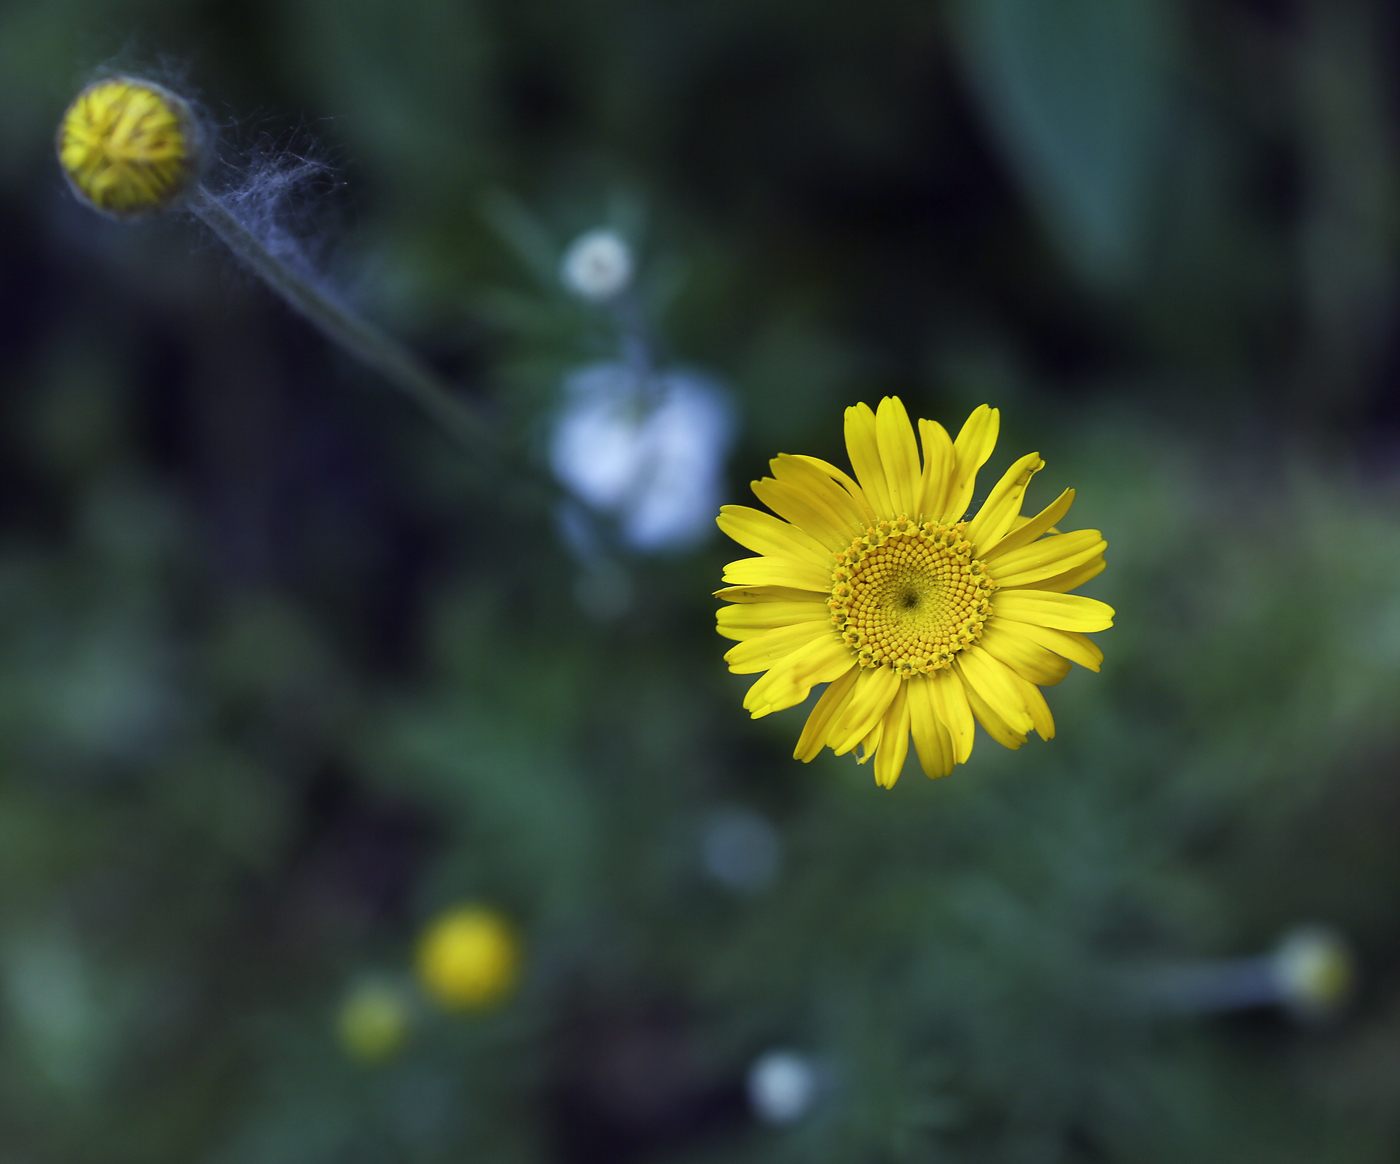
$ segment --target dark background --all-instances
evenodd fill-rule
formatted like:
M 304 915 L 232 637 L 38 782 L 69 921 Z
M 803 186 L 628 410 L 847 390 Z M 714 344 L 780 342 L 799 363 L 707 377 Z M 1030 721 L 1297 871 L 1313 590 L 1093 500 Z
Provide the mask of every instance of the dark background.
M 0 1160 L 19 1162 L 830 1162 L 1393 1161 L 1400 1150 L 1400 627 L 1396 280 L 1400 27 L 1381 0 L 870 0 L 855 7 L 779 0 L 280 0 L 256 4 L 6 0 L 0 19 Z M 1078 487 L 1074 525 L 1104 529 L 1110 568 L 1087 588 L 1119 609 L 1102 675 L 1077 672 L 1049 695 L 1060 737 L 1006 753 L 983 736 L 968 766 L 934 783 L 911 767 L 890 793 L 848 759 L 793 762 L 800 711 L 750 722 L 713 630 L 711 591 L 733 546 L 623 561 L 632 601 L 606 618 L 575 600 L 580 567 L 556 535 L 540 452 L 565 372 L 613 350 L 607 314 L 572 301 L 546 276 L 571 237 L 610 222 L 638 251 L 640 296 L 668 354 L 727 383 L 740 416 L 729 500 L 781 449 L 840 459 L 840 408 L 892 393 L 953 429 L 983 400 L 1003 409 L 994 473 L 1032 447 L 1049 461 L 1030 508 Z M 464 454 L 412 407 L 290 315 L 184 216 L 122 226 L 77 205 L 52 159 L 53 128 L 74 92 L 110 67 L 155 77 L 195 98 L 219 134 L 217 181 L 234 182 L 291 153 L 329 165 L 280 209 L 347 294 L 454 378 L 534 457 L 534 482 Z M 356 1063 L 336 1039 L 336 1011 L 367 974 L 407 983 L 415 934 L 441 909 L 461 900 L 486 902 L 519 925 L 525 960 L 509 1002 L 462 1017 L 415 1002 L 412 1039 L 390 1063 Z M 1302 922 L 1333 926 L 1355 951 L 1356 993 L 1330 1021 L 1299 1023 L 1277 1008 L 1175 1015 L 1123 1004 L 1121 984 L 1185 963 L 1262 954 Z M 705 822 L 738 805 L 777 830 L 783 863 L 773 883 L 737 892 L 704 873 Z M 749 1065 L 774 1047 L 810 1056 L 826 1086 L 800 1121 L 764 1126 L 744 1098 Z

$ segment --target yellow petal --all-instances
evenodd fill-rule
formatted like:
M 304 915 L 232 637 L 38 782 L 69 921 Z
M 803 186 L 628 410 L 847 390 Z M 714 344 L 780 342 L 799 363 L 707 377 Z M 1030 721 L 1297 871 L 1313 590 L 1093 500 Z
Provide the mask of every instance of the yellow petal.
M 876 511 L 887 518 L 897 516 L 887 490 L 885 474 L 879 452 L 875 415 L 867 404 L 860 403 L 845 410 L 845 436 L 848 454 L 860 485 Z
M 1101 556 L 1107 544 L 1098 530 L 1081 530 L 1043 538 L 1007 554 L 998 561 L 993 576 L 999 585 L 1038 587 L 1039 583 L 1067 572 Z
M 1098 557 L 1066 572 L 1045 579 L 1026 589 L 1064 593 L 1074 589 L 1095 577 L 1105 569 L 1105 562 L 1102 557 Z
M 857 504 L 866 523 L 873 523 L 878 517 L 861 487 L 852 477 L 836 466 L 820 458 L 796 453 L 795 458 L 814 467 L 841 485 Z
M 760 554 L 813 560 L 819 564 L 831 563 L 832 553 L 816 539 L 799 527 L 751 507 L 733 504 L 722 506 L 717 522 L 720 529 L 740 544 Z
M 851 493 L 825 472 L 803 457 L 781 454 L 769 462 L 776 479 L 801 491 L 812 498 L 820 500 L 825 509 L 837 515 L 842 530 L 845 534 L 848 542 L 864 529 L 867 519 L 865 510 Z
M 776 513 L 802 529 L 830 551 L 844 549 L 854 538 L 848 533 L 842 515 L 824 503 L 823 499 L 793 485 L 773 478 L 763 478 L 751 483 L 751 489 L 761 502 Z
M 814 601 L 781 601 L 737 604 L 720 608 L 716 613 L 717 631 L 726 637 L 739 641 L 750 639 L 767 630 L 796 623 L 829 620 L 830 614 L 826 602 Z
M 1012 524 L 1011 530 L 999 540 L 978 552 L 983 561 L 989 562 L 1003 555 L 1027 545 L 1053 529 L 1054 525 L 1067 513 L 1075 497 L 1074 489 L 1066 489 L 1054 502 L 1034 517 L 1018 517 Z
M 805 603 L 816 601 L 817 597 L 810 591 L 804 589 L 780 586 L 738 586 L 726 587 L 713 592 L 713 596 L 727 602 L 749 604 L 776 602 L 796 602 Z
M 998 714 L 1011 729 L 1023 736 L 1034 727 L 1032 719 L 1023 701 L 1010 669 L 978 646 L 963 648 L 954 658 L 954 667 L 967 683 L 970 694 L 974 693 Z
M 1028 589 L 997 591 L 992 600 L 994 617 L 1067 631 L 1090 632 L 1107 629 L 1113 625 L 1114 610 L 1105 603 L 1084 596 Z
M 904 404 L 896 397 L 886 397 L 881 400 L 876 416 L 877 445 L 884 472 L 888 494 L 893 506 L 891 517 L 903 514 L 916 518 L 920 511 L 922 476 L 917 443 Z
M 796 705 L 806 698 L 812 686 L 839 678 L 852 664 L 850 648 L 834 636 L 820 636 L 796 652 L 780 660 L 750 687 L 743 704 L 755 719 L 767 714 Z
M 999 744 L 1012 750 L 1018 750 L 1025 741 L 1025 732 L 1018 733 L 988 704 L 969 686 L 966 690 L 966 696 L 972 713 L 987 732 L 989 736 Z
M 1041 691 L 1037 686 L 1013 672 L 1011 676 L 1019 690 L 1023 702 L 1031 718 L 1037 734 L 1046 741 L 1054 738 L 1055 730 L 1053 718 Z
M 1053 629 L 1037 625 L 1009 621 L 1002 623 L 998 621 L 996 625 L 1010 632 L 1025 638 L 1095 672 L 1099 671 L 1103 658 L 1102 651 L 1084 634 Z
M 923 467 L 920 486 L 919 518 L 938 521 L 944 518 L 954 466 L 954 453 L 952 440 L 943 426 L 934 421 L 919 419 L 918 424 L 923 450 Z
M 1069 671 L 1071 664 L 1068 660 L 1023 636 L 1005 628 L 1025 625 L 1010 622 L 986 626 L 979 645 L 1024 679 L 1042 686 L 1051 686 L 1059 683 Z
M 740 642 L 723 656 L 731 672 L 737 674 L 748 674 L 767 670 L 781 660 L 819 637 L 837 635 L 828 618 L 818 621 L 804 622 L 773 628 Z
M 910 735 L 910 711 L 908 700 L 909 681 L 902 681 L 883 719 L 883 731 L 875 757 L 875 781 L 886 788 L 892 788 L 901 774 L 907 757 Z
M 884 729 L 884 716 L 876 720 L 869 733 L 860 741 L 859 750 L 856 756 L 857 763 L 864 764 L 870 760 L 876 753 L 880 745 Z
M 954 468 L 948 492 L 944 499 L 945 511 L 943 519 L 951 521 L 960 520 L 970 506 L 975 490 L 977 473 L 989 458 L 995 446 L 999 430 L 999 411 L 984 404 L 973 412 L 963 426 L 954 443 Z
M 814 759 L 826 745 L 828 730 L 833 720 L 844 708 L 849 701 L 860 669 L 853 662 L 848 671 L 830 683 L 809 715 L 800 738 L 794 752 L 794 758 L 806 763 Z
M 921 768 L 929 778 L 937 778 L 951 774 L 956 761 L 953 743 L 948 728 L 942 723 L 934 699 L 934 682 L 931 677 L 917 676 L 907 681 L 910 727 Z
M 876 668 L 862 668 L 853 697 L 840 717 L 834 722 L 829 735 L 829 744 L 837 755 L 844 755 L 864 739 L 887 710 L 901 681 L 892 667 L 883 666 Z
M 950 670 L 939 670 L 928 677 L 932 692 L 932 701 L 942 723 L 947 727 L 954 750 L 955 763 L 965 763 L 970 756 L 974 742 L 974 721 L 966 693 L 966 688 L 960 676 Z
M 976 517 L 968 524 L 966 537 L 975 546 L 994 543 L 1002 538 L 1019 512 L 1025 490 L 1032 476 L 1044 466 L 1044 461 L 1034 452 L 1021 458 L 1012 465 L 993 489 Z
M 749 586 L 775 585 L 828 594 L 831 587 L 831 570 L 809 561 L 801 561 L 792 558 L 767 556 L 736 560 L 726 565 L 722 579 L 726 583 Z

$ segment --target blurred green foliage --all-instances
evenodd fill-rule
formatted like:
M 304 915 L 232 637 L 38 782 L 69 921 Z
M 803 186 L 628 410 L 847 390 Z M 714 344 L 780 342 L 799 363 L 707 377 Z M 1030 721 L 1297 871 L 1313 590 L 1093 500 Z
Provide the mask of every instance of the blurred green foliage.
M 1377 0 L 1111 0 L 810 4 L 321 0 L 249 5 L 133 0 L 15 0 L 0 12 L 0 367 L 0 1160 L 58 1164 L 602 1161 L 1382 1162 L 1400 1150 L 1400 731 L 1400 500 L 1395 489 L 1396 45 L 1393 13 Z M 612 565 L 633 596 L 620 616 L 591 614 L 538 482 L 497 479 L 249 282 L 187 221 L 118 227 L 73 204 L 51 160 L 52 126 L 90 70 L 114 62 L 192 91 L 217 124 L 231 165 L 286 150 L 326 157 L 343 182 L 308 191 L 288 212 L 351 295 L 434 359 L 538 455 L 564 372 L 614 350 L 606 319 L 552 286 L 553 263 L 575 233 L 607 221 L 638 246 L 641 296 L 668 354 L 725 378 L 742 413 L 730 497 L 779 449 L 840 459 L 840 407 L 893 392 L 949 425 L 985 399 L 1004 408 L 998 468 L 1031 447 L 1050 462 L 1035 501 L 1077 486 L 1076 523 L 1106 531 L 1110 568 L 1088 588 L 1120 610 L 1102 675 L 1076 673 L 1050 694 L 1060 737 L 1009 754 L 982 738 L 969 766 L 934 784 L 910 770 L 889 794 L 848 760 L 790 761 L 801 712 L 748 721 L 710 616 L 725 547 Z M 526 966 L 515 997 L 493 1013 L 448 1018 L 422 1003 L 401 1057 L 367 1067 L 336 1043 L 337 1010 L 357 981 L 407 985 L 415 934 L 458 901 L 486 901 L 520 925 Z M 1269 1010 L 1191 1018 L 1133 1006 L 1124 987 L 1142 968 L 1260 952 L 1307 921 L 1334 925 L 1355 945 L 1361 985 L 1347 1013 L 1310 1028 Z M 705 822 L 735 804 L 762 814 L 782 841 L 777 879 L 742 892 L 705 874 Z M 788 1127 L 762 1126 L 744 1100 L 748 1066 L 772 1047 L 810 1055 L 826 1081 L 811 1112 Z

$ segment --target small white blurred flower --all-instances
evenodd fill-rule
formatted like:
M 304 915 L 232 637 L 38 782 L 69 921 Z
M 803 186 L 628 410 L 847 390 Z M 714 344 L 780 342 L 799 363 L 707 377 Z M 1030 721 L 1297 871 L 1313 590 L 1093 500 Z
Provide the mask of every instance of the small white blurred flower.
M 624 541 L 635 550 L 652 551 L 680 548 L 697 543 L 711 532 L 719 501 L 720 476 L 732 429 L 730 409 L 718 387 L 703 377 L 687 372 L 664 372 L 647 381 L 626 364 L 611 362 L 582 367 L 565 381 L 565 402 L 557 419 L 550 448 L 551 465 L 557 477 L 584 505 L 615 518 Z
M 712 878 L 729 889 L 745 893 L 757 893 L 769 888 L 777 877 L 781 863 L 781 841 L 776 831 L 764 816 L 748 808 L 732 806 L 712 812 L 703 825 L 701 841 L 703 867 Z
M 603 302 L 614 298 L 627 288 L 632 278 L 633 262 L 630 247 L 616 232 L 606 229 L 596 229 L 579 236 L 570 246 L 561 260 L 560 277 L 565 288 L 574 295 L 591 302 Z
M 809 1110 L 818 1093 L 820 1085 L 819 1073 L 807 1057 L 789 1051 L 775 1050 L 767 1052 L 754 1061 L 748 1073 L 747 1090 L 750 1104 L 757 1118 L 768 1124 L 786 1124 L 798 1120 Z

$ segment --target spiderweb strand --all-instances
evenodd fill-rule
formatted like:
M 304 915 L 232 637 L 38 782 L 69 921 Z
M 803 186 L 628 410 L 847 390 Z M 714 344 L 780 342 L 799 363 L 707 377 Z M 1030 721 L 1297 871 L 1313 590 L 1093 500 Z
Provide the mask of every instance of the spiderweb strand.
M 328 337 L 382 375 L 415 402 L 452 437 L 471 451 L 500 451 L 501 439 L 492 426 L 444 380 L 399 342 L 321 288 L 276 254 L 215 195 L 202 185 L 193 191 L 187 204 L 189 210 L 230 248 L 234 255 Z

